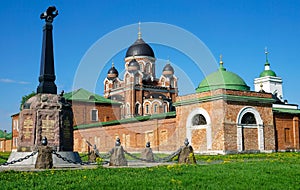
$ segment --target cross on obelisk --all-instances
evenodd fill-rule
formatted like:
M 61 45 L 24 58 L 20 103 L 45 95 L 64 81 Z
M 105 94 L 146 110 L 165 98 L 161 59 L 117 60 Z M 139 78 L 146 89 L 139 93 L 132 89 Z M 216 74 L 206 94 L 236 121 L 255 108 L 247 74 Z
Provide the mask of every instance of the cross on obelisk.
M 57 94 L 57 87 L 54 81 L 56 79 L 54 67 L 53 43 L 52 34 L 52 30 L 53 28 L 52 23 L 54 19 L 58 14 L 58 11 L 57 11 L 55 6 L 50 6 L 45 12 L 40 15 L 40 19 L 45 19 L 45 24 L 43 28 L 43 34 L 42 51 L 40 67 L 39 85 L 37 88 L 37 93 Z

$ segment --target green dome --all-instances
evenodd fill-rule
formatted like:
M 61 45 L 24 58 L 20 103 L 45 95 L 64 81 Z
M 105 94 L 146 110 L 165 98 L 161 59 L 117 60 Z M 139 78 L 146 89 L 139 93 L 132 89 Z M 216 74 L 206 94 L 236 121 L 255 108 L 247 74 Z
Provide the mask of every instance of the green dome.
M 274 71 L 270 70 L 265 70 L 261 72 L 259 76 L 260 77 L 271 76 L 276 77 L 276 73 Z
M 245 91 L 249 91 L 251 89 L 250 88 L 241 77 L 236 74 L 232 72 L 226 71 L 222 64 L 220 64 L 220 68 L 215 72 L 209 75 L 199 84 L 198 88 L 196 88 L 196 92 L 202 92 L 219 89 L 239 90 Z

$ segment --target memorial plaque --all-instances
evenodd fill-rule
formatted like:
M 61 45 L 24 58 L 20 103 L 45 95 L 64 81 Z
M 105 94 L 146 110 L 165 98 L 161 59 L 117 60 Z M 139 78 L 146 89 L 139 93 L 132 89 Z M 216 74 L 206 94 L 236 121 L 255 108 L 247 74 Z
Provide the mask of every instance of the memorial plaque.
M 55 136 L 54 127 L 55 129 L 55 120 L 50 120 L 48 116 L 46 120 L 42 120 L 42 134 L 41 132 L 42 137 L 46 136 L 49 141 L 54 140 Z

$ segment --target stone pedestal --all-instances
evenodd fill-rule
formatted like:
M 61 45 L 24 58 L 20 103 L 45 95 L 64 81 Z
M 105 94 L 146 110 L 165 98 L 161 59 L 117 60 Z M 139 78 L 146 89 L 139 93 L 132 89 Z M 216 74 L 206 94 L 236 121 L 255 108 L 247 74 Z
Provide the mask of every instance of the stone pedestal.
M 125 157 L 124 150 L 122 146 L 117 146 L 112 149 L 112 154 L 111 154 L 109 166 L 128 166 L 128 163 Z
M 20 128 L 18 146 L 18 152 L 29 152 L 34 150 L 36 146 L 41 146 L 42 137 L 46 137 L 48 140 L 48 146 L 52 147 L 58 151 L 73 151 L 73 114 L 70 103 L 69 105 L 62 96 L 54 94 L 38 94 L 31 98 L 23 105 L 23 109 L 20 113 Z
M 152 161 L 153 163 L 154 159 L 154 156 L 151 148 L 145 148 L 141 153 L 141 157 L 142 159 L 146 159 L 148 161 Z
M 38 155 L 36 160 L 35 167 L 37 169 L 51 169 L 53 166 L 52 152 L 52 148 L 48 146 L 41 146 L 39 147 L 38 148 Z
M 183 147 L 179 154 L 178 159 L 178 163 L 181 164 L 196 164 L 196 160 L 194 155 L 192 146 L 187 146 Z

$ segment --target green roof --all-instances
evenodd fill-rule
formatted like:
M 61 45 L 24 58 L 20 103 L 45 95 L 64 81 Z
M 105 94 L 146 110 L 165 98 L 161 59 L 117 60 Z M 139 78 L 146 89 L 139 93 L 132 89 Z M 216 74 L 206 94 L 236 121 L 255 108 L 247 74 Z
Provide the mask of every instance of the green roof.
M 277 76 L 275 72 L 271 70 L 265 70 L 261 72 L 259 77 L 271 76 L 276 77 Z
M 282 113 L 297 114 L 300 114 L 300 110 L 299 109 L 295 109 L 281 108 L 273 108 L 273 110 L 272 108 L 273 112 Z
M 250 88 L 241 77 L 236 74 L 232 72 L 226 71 L 226 69 L 224 68 L 222 63 L 221 62 L 219 70 L 209 75 L 199 84 L 198 88 L 196 88 L 196 92 L 202 92 L 219 89 L 224 89 L 237 90 L 248 91 L 251 89 Z
M 111 121 L 94 123 L 90 124 L 86 124 L 74 126 L 74 129 L 83 129 L 97 127 L 101 127 L 105 126 L 116 125 L 124 123 L 128 123 L 145 121 L 155 119 L 160 119 L 171 118 L 176 116 L 176 112 L 174 110 L 173 112 L 169 112 L 160 114 L 156 114 L 144 116 L 139 116 L 131 118 L 123 119 L 119 120 L 115 120 Z
M 4 131 L 0 130 L 0 139 L 6 138 L 4 139 L 8 140 L 12 139 L 12 133 L 6 133 L 5 135 Z
M 95 94 L 84 89 L 81 88 L 72 92 L 66 93 L 65 92 L 64 97 L 65 99 L 71 101 L 89 102 L 93 103 L 110 104 L 120 104 L 120 103 L 113 101 L 97 94 Z

